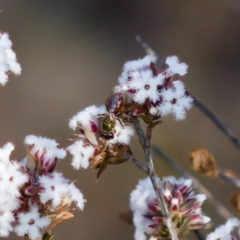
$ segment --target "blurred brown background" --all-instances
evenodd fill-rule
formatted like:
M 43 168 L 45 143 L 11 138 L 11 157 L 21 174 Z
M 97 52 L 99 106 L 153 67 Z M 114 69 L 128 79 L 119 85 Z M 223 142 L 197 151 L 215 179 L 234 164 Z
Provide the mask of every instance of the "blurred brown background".
M 9 141 L 15 142 L 16 148 L 13 157 L 20 160 L 25 156 L 24 136 L 34 134 L 56 139 L 62 148 L 68 145 L 72 132 L 68 127 L 68 120 L 81 109 L 89 105 L 103 103 L 120 75 L 123 64 L 127 61 L 143 57 L 144 53 L 135 40 L 135 36 L 139 34 L 157 51 L 162 58 L 173 54 L 179 56 L 180 60 L 189 64 L 189 72 L 183 79 L 191 92 L 212 110 L 240 136 L 239 114 L 240 62 L 240 0 L 171 0 L 134 0 L 124 1 L 110 0 L 106 1 L 94 0 L 71 1 L 51 0 L 0 0 L 0 30 L 9 33 L 23 71 L 19 77 L 11 76 L 8 84 L 0 89 L 0 127 L 0 146 Z M 128 207 L 129 195 L 139 179 L 145 176 L 130 162 L 120 167 L 109 167 L 97 184 L 95 184 L 95 172 L 91 170 L 74 170 L 70 164 L 70 156 L 66 160 L 59 162 L 57 169 L 64 172 L 65 176 L 73 180 L 77 179 L 76 183 L 84 194 L 88 201 L 83 212 L 75 212 L 76 217 L 62 224 L 54 230 L 57 240 L 70 240 L 81 239 L 92 240 L 101 239 L 127 240 L 133 239 L 134 228 L 123 223 L 117 217 L 120 212 Z M 164 119 L 164 123 L 158 127 L 154 135 L 154 142 L 186 169 L 191 170 L 188 161 L 189 151 L 204 146 L 216 157 L 219 166 L 240 172 L 240 153 L 206 117 L 194 106 L 184 122 L 176 122 L 170 117 Z M 223 183 L 197 175 L 218 199 L 229 207 L 227 197 L 234 190 Z M 176 174 L 155 156 L 156 170 L 159 176 Z M 213 211 L 211 215 L 216 223 L 224 222 Z M 138 158 L 142 158 L 135 140 L 133 148 Z M 17 239 L 14 235 L 10 239 Z

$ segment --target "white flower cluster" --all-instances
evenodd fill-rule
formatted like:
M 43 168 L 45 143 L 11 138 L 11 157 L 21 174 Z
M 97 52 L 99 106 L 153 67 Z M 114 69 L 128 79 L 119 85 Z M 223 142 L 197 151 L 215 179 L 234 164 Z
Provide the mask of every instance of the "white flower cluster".
M 177 180 L 173 177 L 163 178 L 163 185 L 165 186 L 164 195 L 173 224 L 178 227 L 177 231 L 180 239 L 188 233 L 188 231 L 200 228 L 210 221 L 210 218 L 202 215 L 201 210 L 201 206 L 206 198 L 206 196 L 202 194 L 195 194 L 191 186 L 192 182 L 188 178 L 188 180 L 182 178 Z M 145 240 L 149 237 L 157 237 L 157 239 L 167 239 L 166 224 L 156 200 L 156 194 L 149 178 L 142 180 L 140 180 L 135 189 L 130 196 L 130 208 L 133 212 L 133 220 L 135 227 L 135 240 Z M 158 182 L 159 188 L 161 183 L 158 178 Z
M 42 237 L 43 232 L 52 225 L 57 224 L 67 218 L 61 220 L 62 213 L 68 214 L 71 203 L 74 202 L 79 209 L 83 209 L 85 201 L 81 192 L 75 186 L 72 182 L 66 179 L 59 173 L 54 170 L 57 158 L 64 158 L 66 154 L 65 150 L 57 148 L 57 143 L 53 140 L 31 135 L 25 138 L 25 142 L 29 148 L 29 156 L 25 163 L 20 164 L 16 161 L 10 160 L 10 155 L 14 147 L 11 143 L 6 144 L 0 151 L 0 192 L 1 196 L 0 201 L 0 237 L 7 237 L 11 231 L 15 232 L 18 236 L 29 236 L 32 240 L 36 240 Z M 74 216 L 69 213 L 69 217 Z
M 234 228 L 238 227 L 239 229 L 240 225 L 240 221 L 236 218 L 231 218 L 223 225 L 222 225 L 215 229 L 215 231 L 211 233 L 207 236 L 206 240 L 233 240 L 237 239 L 235 237 L 231 235 L 231 233 L 234 229 Z
M 8 236 L 10 231 L 13 231 L 13 227 L 12 224 L 15 220 L 14 213 L 13 211 L 19 208 L 22 202 L 20 198 L 21 196 L 19 189 L 29 180 L 28 175 L 21 170 L 21 166 L 15 161 L 10 161 L 10 155 L 14 147 L 12 143 L 7 143 L 4 147 L 0 149 L 0 207 L 0 237 L 4 237 Z
M 89 167 L 90 161 L 99 145 L 104 144 L 104 149 L 115 144 L 129 144 L 130 140 L 134 133 L 133 128 L 129 125 L 122 125 L 118 119 L 115 119 L 114 134 L 113 139 L 102 139 L 101 134 L 102 129 L 101 122 L 104 117 L 108 115 L 106 108 L 104 105 L 97 106 L 93 105 L 83 110 L 78 113 L 70 120 L 69 125 L 71 129 L 76 130 L 79 128 L 82 130 L 83 134 L 81 134 L 80 138 L 67 148 L 69 152 L 73 155 L 72 166 L 77 169 L 81 168 L 80 167 L 85 169 Z
M 48 175 L 44 175 L 39 177 L 39 185 L 41 189 L 39 193 L 40 200 L 42 204 L 44 204 L 50 201 L 52 202 L 52 207 L 51 205 L 52 210 L 56 209 L 58 206 L 67 204 L 71 202 L 75 202 L 77 207 L 82 210 L 83 210 L 84 205 L 85 201 L 82 194 L 75 186 L 72 182 L 64 178 L 61 173 L 55 172 L 52 173 Z
M 21 73 L 21 67 L 19 63 L 18 63 L 16 59 L 16 55 L 12 49 L 11 50 L 12 44 L 12 43 L 10 39 L 9 40 L 9 35 L 6 33 L 0 33 L 0 84 L 4 85 L 7 83 L 8 79 L 8 72 L 10 71 L 15 74 L 17 74 L 17 75 Z
M 192 98 L 186 94 L 186 90 L 181 80 L 173 80 L 173 76 L 177 74 L 182 76 L 187 73 L 187 64 L 179 62 L 178 57 L 174 56 L 166 58 L 166 62 L 169 67 L 164 72 L 158 73 L 155 66 L 156 58 L 148 55 L 142 59 L 125 63 L 122 74 L 119 79 L 120 88 L 128 93 L 129 97 L 136 103 L 140 105 L 147 104 L 148 112 L 152 115 L 162 117 L 170 114 L 174 115 L 176 120 L 181 120 L 185 118 L 186 110 L 190 110 L 192 103 Z

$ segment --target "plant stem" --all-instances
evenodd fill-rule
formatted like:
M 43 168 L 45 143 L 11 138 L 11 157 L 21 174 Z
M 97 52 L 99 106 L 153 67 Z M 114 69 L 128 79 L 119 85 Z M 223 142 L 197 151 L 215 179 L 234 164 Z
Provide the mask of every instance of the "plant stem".
M 132 155 L 129 155 L 128 159 L 131 161 L 139 168 L 143 171 L 148 174 L 148 168 L 139 161 Z
M 240 180 L 238 179 L 236 179 L 227 175 L 224 171 L 224 170 L 219 169 L 219 173 L 218 176 L 227 183 L 230 184 L 235 187 L 239 189 L 240 187 Z
M 202 103 L 195 97 L 191 94 L 190 94 L 194 101 L 195 106 L 196 106 L 219 128 L 230 140 L 238 149 L 239 151 L 240 149 L 240 143 L 239 139 L 235 136 L 232 130 L 226 125 L 215 115 Z
M 178 240 L 178 237 L 175 229 L 172 223 L 170 215 L 168 209 L 167 204 L 164 197 L 163 190 L 163 186 L 158 185 L 153 163 L 151 151 L 151 146 L 152 128 L 149 124 L 147 127 L 146 133 L 146 137 L 145 137 L 139 121 L 138 118 L 134 118 L 134 122 L 135 128 L 139 137 L 140 142 L 144 150 L 145 155 L 145 159 L 147 163 L 148 169 L 148 175 L 151 181 L 156 194 L 158 204 L 161 209 L 163 217 L 165 220 L 172 240 Z
M 204 236 L 203 236 L 199 230 L 194 230 L 194 232 L 195 234 L 198 239 L 199 240 L 205 240 Z

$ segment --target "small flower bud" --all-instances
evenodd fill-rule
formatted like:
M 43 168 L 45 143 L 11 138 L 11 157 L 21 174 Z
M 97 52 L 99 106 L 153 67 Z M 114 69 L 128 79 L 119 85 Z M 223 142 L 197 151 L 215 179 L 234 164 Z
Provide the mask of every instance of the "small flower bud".
M 29 187 L 25 189 L 24 193 L 28 196 L 31 196 L 32 197 L 36 195 L 38 191 L 39 190 L 35 187 L 31 185 L 30 187 L 29 185 Z

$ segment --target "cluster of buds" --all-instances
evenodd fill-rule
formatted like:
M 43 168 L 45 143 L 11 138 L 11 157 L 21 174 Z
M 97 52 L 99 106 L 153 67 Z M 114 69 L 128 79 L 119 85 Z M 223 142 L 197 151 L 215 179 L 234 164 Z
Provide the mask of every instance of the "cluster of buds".
M 87 169 L 89 166 L 98 170 L 97 179 L 106 168 L 108 164 L 118 165 L 127 161 L 131 152 L 129 145 L 130 140 L 134 132 L 130 123 L 126 121 L 127 116 L 128 115 L 122 112 L 123 106 L 123 97 L 121 93 L 115 93 L 108 98 L 105 105 L 95 106 L 91 106 L 81 111 L 70 120 L 69 126 L 74 130 L 78 130 L 77 138 L 72 145 L 70 145 L 67 149 L 73 156 L 72 166 L 77 169 L 81 167 Z
M 0 84 L 4 85 L 7 83 L 8 79 L 8 73 L 11 72 L 15 74 L 20 74 L 21 72 L 21 67 L 19 63 L 17 62 L 15 53 L 12 49 L 12 43 L 7 33 L 0 33 Z
M 120 91 L 124 91 L 133 102 L 133 114 L 138 115 L 143 115 L 154 120 L 158 118 L 163 117 L 169 114 L 174 114 L 176 120 L 181 120 L 185 118 L 185 112 L 191 108 L 192 103 L 192 99 L 187 92 L 182 81 L 173 79 L 176 74 L 183 76 L 187 73 L 187 64 L 183 63 L 179 63 L 178 57 L 174 56 L 168 57 L 166 61 L 168 68 L 162 72 L 158 72 L 155 64 L 157 59 L 153 56 L 148 55 L 142 59 L 125 63 L 122 74 L 119 78 L 119 84 L 117 87 Z
M 201 206 L 206 198 L 205 194 L 195 194 L 191 185 L 192 183 L 190 179 L 186 180 L 182 178 L 177 180 L 173 177 L 168 177 L 160 181 L 158 178 L 158 185 L 160 189 L 162 185 L 164 189 L 164 195 L 172 223 L 177 233 L 179 238 L 182 238 L 188 234 L 190 230 L 195 230 L 204 227 L 211 219 L 202 215 Z M 149 179 L 143 179 L 145 180 L 140 180 L 135 190 L 131 193 L 130 202 L 130 207 L 133 212 L 133 221 L 136 229 L 135 232 L 135 240 L 145 240 L 151 237 L 158 239 L 171 239 L 165 220 L 160 207 L 157 205 L 156 194 Z
M 73 217 L 72 213 L 73 209 L 71 206 L 73 201 L 79 209 L 83 209 L 85 201 L 82 194 L 70 180 L 65 179 L 62 175 L 54 170 L 58 159 L 64 158 L 66 154 L 65 150 L 57 148 L 57 143 L 53 140 L 31 135 L 25 138 L 25 142 L 28 147 L 28 153 L 26 158 L 20 164 L 16 161 L 10 160 L 10 155 L 14 147 L 11 143 L 6 144 L 0 151 L 0 191 L 1 195 L 0 206 L 0 236 L 7 237 L 11 231 L 15 232 L 18 236 L 23 236 L 28 239 L 35 240 L 42 238 L 43 234 L 66 219 Z

